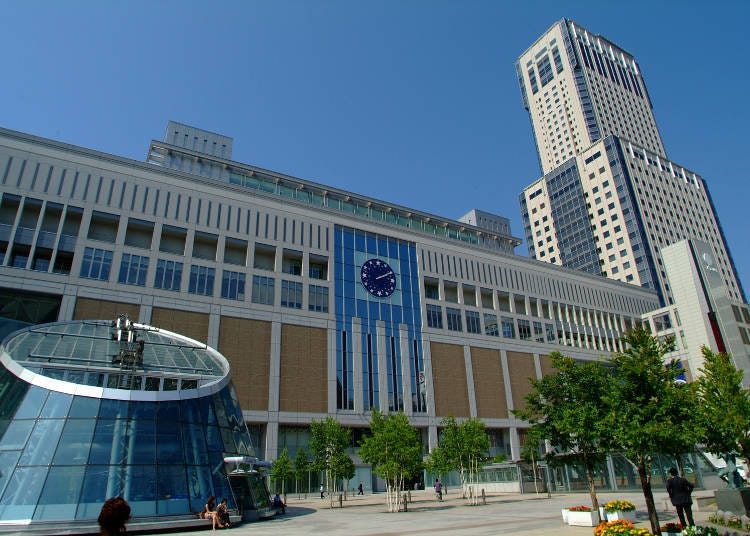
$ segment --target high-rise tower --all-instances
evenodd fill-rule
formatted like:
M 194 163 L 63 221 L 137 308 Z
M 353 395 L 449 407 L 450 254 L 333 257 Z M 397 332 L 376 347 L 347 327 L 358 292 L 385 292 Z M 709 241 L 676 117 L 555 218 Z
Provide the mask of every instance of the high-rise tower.
M 520 56 L 516 66 L 524 106 L 529 112 L 543 176 L 524 189 L 520 202 L 529 255 L 540 260 L 656 289 L 664 305 L 673 301 L 660 252 L 661 248 L 684 239 L 697 238 L 710 244 L 729 295 L 733 300 L 744 301 L 744 295 L 705 181 L 696 173 L 668 159 L 652 110 L 652 105 L 639 67 L 633 56 L 604 37 L 593 34 L 570 20 L 563 19 L 555 24 Z

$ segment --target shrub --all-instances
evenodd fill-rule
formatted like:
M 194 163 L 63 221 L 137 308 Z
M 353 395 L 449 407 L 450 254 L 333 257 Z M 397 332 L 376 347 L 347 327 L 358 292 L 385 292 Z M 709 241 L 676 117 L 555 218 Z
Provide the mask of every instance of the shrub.
M 613 500 L 606 503 L 603 508 L 606 512 L 625 511 L 632 511 L 636 509 L 635 504 L 629 501 L 625 500 Z
M 568 509 L 569 511 L 578 512 L 588 512 L 592 510 L 591 507 L 583 505 L 579 505 L 581 506 L 575 506 Z
M 682 531 L 682 526 L 678 523 L 672 522 L 670 522 L 660 527 L 661 531 L 664 532 L 669 532 L 678 533 Z
M 717 528 L 711 527 L 695 526 L 697 527 L 688 527 L 684 529 L 684 536 L 720 536 Z

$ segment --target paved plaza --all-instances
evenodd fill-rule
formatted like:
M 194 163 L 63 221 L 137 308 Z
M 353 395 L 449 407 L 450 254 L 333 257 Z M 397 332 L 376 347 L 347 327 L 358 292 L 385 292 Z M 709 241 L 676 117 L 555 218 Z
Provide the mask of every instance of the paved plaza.
M 570 527 L 562 523 L 561 508 L 590 503 L 588 494 L 556 494 L 549 498 L 544 494 L 499 494 L 487 496 L 487 505 L 471 506 L 451 489 L 442 503 L 436 501 L 432 491 L 412 491 L 412 501 L 407 512 L 390 513 L 386 511 L 384 494 L 349 497 L 342 508 L 330 508 L 328 500 L 312 497 L 299 499 L 293 494 L 288 495 L 288 512 L 269 520 L 249 523 L 231 528 L 226 532 L 237 535 L 270 536 L 289 536 L 315 534 L 350 536 L 356 535 L 383 536 L 430 534 L 485 536 L 504 534 L 527 536 L 558 535 L 565 536 L 591 536 L 594 530 L 589 527 Z M 598 496 L 601 503 L 614 499 L 628 499 L 637 505 L 637 525 L 650 528 L 642 494 L 631 492 L 602 492 Z M 677 520 L 674 508 L 665 511 L 665 493 L 656 492 L 655 496 L 660 523 Z M 694 512 L 697 524 L 706 519 L 708 512 Z M 205 534 L 204 530 L 182 534 Z

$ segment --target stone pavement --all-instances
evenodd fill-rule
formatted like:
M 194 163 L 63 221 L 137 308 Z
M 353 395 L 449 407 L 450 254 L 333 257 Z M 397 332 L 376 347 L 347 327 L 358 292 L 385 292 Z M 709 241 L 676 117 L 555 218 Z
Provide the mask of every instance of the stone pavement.
M 248 523 L 227 529 L 228 535 L 289 536 L 316 534 L 335 536 L 389 536 L 435 534 L 477 536 L 492 536 L 500 534 L 513 534 L 519 536 L 593 536 L 593 529 L 588 527 L 571 527 L 562 523 L 561 508 L 590 503 L 588 493 L 554 494 L 549 498 L 544 494 L 494 494 L 487 496 L 487 505 L 471 506 L 451 489 L 443 502 L 438 502 L 432 490 L 412 492 L 412 499 L 407 512 L 387 513 L 384 493 L 361 496 L 350 496 L 342 508 L 329 508 L 329 501 L 315 496 L 301 499 L 289 493 L 287 513 L 268 520 Z M 635 492 L 602 492 L 597 495 L 601 504 L 613 499 L 628 499 L 637 505 L 637 525 L 650 529 L 642 494 Z M 660 524 L 677 520 L 675 510 L 664 511 L 666 493 L 656 492 L 655 498 Z M 707 518 L 709 512 L 694 512 L 698 525 Z M 180 533 L 184 535 L 202 535 L 204 531 Z

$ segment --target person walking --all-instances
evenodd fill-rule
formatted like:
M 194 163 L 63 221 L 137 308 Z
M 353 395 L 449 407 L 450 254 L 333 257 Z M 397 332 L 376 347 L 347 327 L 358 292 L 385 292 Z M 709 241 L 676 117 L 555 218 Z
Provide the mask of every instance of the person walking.
M 681 524 L 684 529 L 687 526 L 686 521 L 686 515 L 689 526 L 695 526 L 691 507 L 692 503 L 691 494 L 694 488 L 693 484 L 683 477 L 679 476 L 676 468 L 672 467 L 669 472 L 672 476 L 667 480 L 666 489 L 672 503 L 675 507 Z
M 442 485 L 438 478 L 435 480 L 434 489 L 439 501 L 442 501 Z
M 320 488 L 320 498 L 323 499 L 325 498 L 325 489 L 324 485 L 321 485 Z
M 358 495 L 363 495 L 363 486 L 361 482 L 360 482 L 358 486 Z

